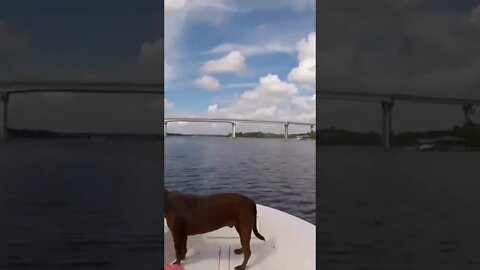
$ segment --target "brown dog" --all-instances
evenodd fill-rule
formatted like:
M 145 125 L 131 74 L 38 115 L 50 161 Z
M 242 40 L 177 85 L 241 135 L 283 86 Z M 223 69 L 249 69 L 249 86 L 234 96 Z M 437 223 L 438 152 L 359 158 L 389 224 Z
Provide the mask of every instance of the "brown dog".
M 172 233 L 176 255 L 176 260 L 173 264 L 180 264 L 181 260 L 184 260 L 187 252 L 187 236 L 211 232 L 226 226 L 235 227 L 240 237 L 241 248 L 233 250 L 235 254 L 244 254 L 244 259 L 241 265 L 235 267 L 236 270 L 244 270 L 251 255 L 250 242 L 252 230 L 256 237 L 264 241 L 266 239 L 257 231 L 256 222 L 257 213 L 256 206 L 254 201 L 242 195 L 234 193 L 225 193 L 206 196 L 200 196 L 188 195 L 173 191 L 169 191 L 165 189 L 165 217 L 167 221 L 167 225 Z

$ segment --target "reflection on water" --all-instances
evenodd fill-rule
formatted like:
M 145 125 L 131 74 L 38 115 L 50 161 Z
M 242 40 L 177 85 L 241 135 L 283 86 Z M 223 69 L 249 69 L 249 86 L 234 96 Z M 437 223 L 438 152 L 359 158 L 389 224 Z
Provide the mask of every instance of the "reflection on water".
M 17 140 L 0 145 L 0 269 L 161 269 L 163 258 L 163 220 L 160 193 L 162 189 L 162 159 L 163 146 L 161 142 L 106 141 L 96 142 L 77 140 L 68 141 L 48 140 Z
M 176 190 L 198 194 L 207 194 L 221 192 L 239 192 L 252 198 L 258 203 L 281 210 L 315 224 L 315 141 L 302 141 L 274 139 L 255 139 L 239 138 L 233 139 L 223 138 L 187 137 L 168 137 L 165 142 L 165 178 L 166 186 Z
M 318 148 L 319 153 L 318 216 L 317 257 L 323 269 L 480 269 L 479 251 L 480 247 L 480 152 L 420 152 L 397 149 L 388 152 L 378 147 L 322 146 Z

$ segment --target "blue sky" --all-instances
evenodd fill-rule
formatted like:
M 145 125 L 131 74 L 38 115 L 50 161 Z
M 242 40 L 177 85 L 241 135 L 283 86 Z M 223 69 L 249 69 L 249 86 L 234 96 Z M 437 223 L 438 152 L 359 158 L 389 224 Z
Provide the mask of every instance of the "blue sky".
M 299 41 L 308 39 L 309 35 L 315 35 L 315 20 L 314 1 L 278 1 L 273 5 L 263 1 L 230 1 L 226 0 L 196 1 L 165 1 L 165 16 L 166 112 L 166 116 L 204 116 L 231 117 L 236 116 L 244 118 L 314 121 L 314 81 L 288 80 L 289 73 L 299 65 Z M 270 74 L 277 77 L 268 83 L 278 84 L 280 97 L 285 94 L 284 98 L 275 101 L 269 98 L 270 84 L 264 86 L 264 90 L 258 89 L 260 79 Z M 173 131 L 201 132 L 206 129 L 215 132 L 210 125 L 172 125 Z M 249 91 L 261 94 L 251 107 L 242 106 L 242 94 Z M 296 110 L 296 102 L 310 107 Z M 223 62 L 212 63 L 209 68 L 205 67 L 209 61 L 216 61 L 224 58 Z M 229 55 L 233 56 L 229 62 L 224 59 Z M 209 110 L 209 106 L 217 108 L 216 112 Z M 229 131 L 228 127 L 218 127 L 222 130 Z M 305 100 L 311 100 L 307 104 L 303 104 Z M 261 98 L 268 99 L 262 103 Z M 263 110 L 270 113 L 259 113 Z

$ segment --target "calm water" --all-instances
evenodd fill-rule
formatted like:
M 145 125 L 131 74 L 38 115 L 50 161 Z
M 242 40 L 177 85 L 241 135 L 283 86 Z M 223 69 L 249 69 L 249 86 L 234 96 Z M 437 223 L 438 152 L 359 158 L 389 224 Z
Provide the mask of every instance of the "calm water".
M 324 269 L 480 269 L 480 153 L 455 152 L 417 152 L 398 149 L 387 152 L 378 147 L 322 147 L 318 148 L 318 211 L 317 259 Z
M 50 140 L 16 140 L 8 143 L 0 143 L 0 269 L 129 269 L 161 269 L 163 258 L 163 228 L 162 201 L 159 195 L 162 191 L 163 142 L 101 141 L 96 142 L 77 140 L 66 141 Z
M 234 139 L 205 137 L 168 137 L 165 142 L 165 181 L 168 188 L 196 194 L 208 194 L 220 192 L 238 192 L 250 197 L 260 204 L 276 208 L 301 218 L 315 224 L 315 141 L 302 141 L 274 139 L 260 139 L 238 138 Z
M 0 269 L 160 269 L 163 258 L 163 224 L 160 193 L 162 189 L 163 143 L 157 142 L 19 140 L 0 145 Z M 388 152 L 376 147 L 329 147 L 321 146 L 318 151 L 318 213 L 317 260 L 326 269 L 480 269 L 480 153 L 411 152 L 398 149 Z M 238 191 L 250 196 L 259 203 L 281 209 L 311 222 L 315 222 L 315 146 L 313 142 L 302 141 L 208 138 L 170 138 L 166 140 L 165 174 L 168 187 L 201 194 L 226 191 Z

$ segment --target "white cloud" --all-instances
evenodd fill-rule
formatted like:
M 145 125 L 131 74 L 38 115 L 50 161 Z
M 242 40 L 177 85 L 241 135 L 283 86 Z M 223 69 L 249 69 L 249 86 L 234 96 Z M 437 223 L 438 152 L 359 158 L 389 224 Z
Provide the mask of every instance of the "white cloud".
M 172 67 L 165 62 L 164 63 L 164 79 L 166 83 L 169 82 L 175 78 L 175 73 Z
M 316 63 L 315 59 L 309 58 L 299 62 L 299 66 L 294 68 L 288 75 L 289 82 L 290 81 L 307 84 L 315 86 L 316 72 Z
M 275 117 L 274 116 L 276 115 L 278 109 L 277 106 L 273 105 L 271 105 L 271 106 L 259 108 L 255 110 L 255 111 L 253 114 L 254 117 L 262 119 Z
M 306 39 L 302 39 L 298 44 L 298 55 L 299 65 L 293 69 L 288 75 L 288 80 L 290 81 L 308 85 L 315 87 L 316 71 L 316 33 L 310 33 Z
M 209 113 L 213 113 L 213 112 L 217 111 L 218 107 L 218 106 L 217 104 L 213 104 L 213 105 L 208 106 L 208 111 Z
M 208 75 L 205 75 L 195 80 L 195 84 L 207 90 L 214 91 L 212 90 L 216 90 L 220 88 L 220 83 L 217 79 L 213 77 Z
M 298 44 L 298 51 L 299 49 L 298 60 L 301 61 L 310 58 L 315 58 L 316 54 L 316 33 L 314 32 L 309 34 L 307 38 L 301 40 Z
M 184 7 L 186 3 L 186 0 L 165 0 L 165 10 L 176 10 L 180 9 Z
M 231 104 L 221 107 L 216 104 L 209 106 L 208 111 L 209 115 L 218 117 L 241 118 L 266 119 L 286 120 L 285 119 L 293 120 L 297 119 L 295 113 L 291 115 L 289 111 L 292 107 L 292 103 L 298 95 L 298 89 L 294 84 L 282 81 L 277 75 L 269 74 L 259 79 L 259 85 L 253 89 L 245 92 L 232 101 Z M 302 109 L 301 114 L 306 113 Z M 304 116 L 302 119 L 307 120 Z M 304 109 L 306 107 L 298 107 Z
M 207 61 L 202 67 L 201 70 L 206 73 L 232 73 L 237 75 L 242 74 L 246 71 L 246 67 L 245 58 L 239 51 L 233 51 L 219 59 Z
M 164 105 L 165 111 L 174 109 L 175 106 L 174 103 L 165 98 L 164 101 Z
M 277 41 L 273 41 L 268 43 L 256 45 L 257 44 L 247 44 L 227 43 L 217 46 L 206 52 L 209 54 L 226 53 L 232 51 L 237 51 L 246 57 L 258 55 L 263 55 L 281 53 L 285 53 L 289 54 L 295 52 L 297 49 L 295 44 L 285 44 Z
M 224 106 L 213 104 L 209 106 L 206 114 L 196 115 L 196 117 L 203 117 L 235 118 L 246 119 L 273 120 L 295 121 L 315 123 L 316 114 L 316 103 L 312 96 L 300 95 L 296 92 L 292 92 L 291 89 L 295 89 L 295 86 L 289 83 L 278 80 L 275 75 L 269 75 L 265 77 L 262 84 L 248 92 L 255 93 L 259 101 L 250 106 L 251 100 L 246 99 L 244 95 L 238 96 L 231 104 Z M 231 132 L 231 125 L 227 124 L 219 124 L 218 127 L 213 128 L 207 124 L 201 123 L 196 123 L 187 126 L 173 125 L 169 125 L 169 129 L 173 132 L 207 134 L 226 134 Z M 279 133 L 283 133 L 283 125 L 270 125 L 260 124 L 238 123 L 236 130 L 238 132 L 245 132 L 258 131 Z M 310 131 L 310 127 L 292 125 L 289 129 L 290 133 L 301 133 Z M 273 93 L 272 88 L 280 89 L 284 89 L 283 99 L 272 99 Z

